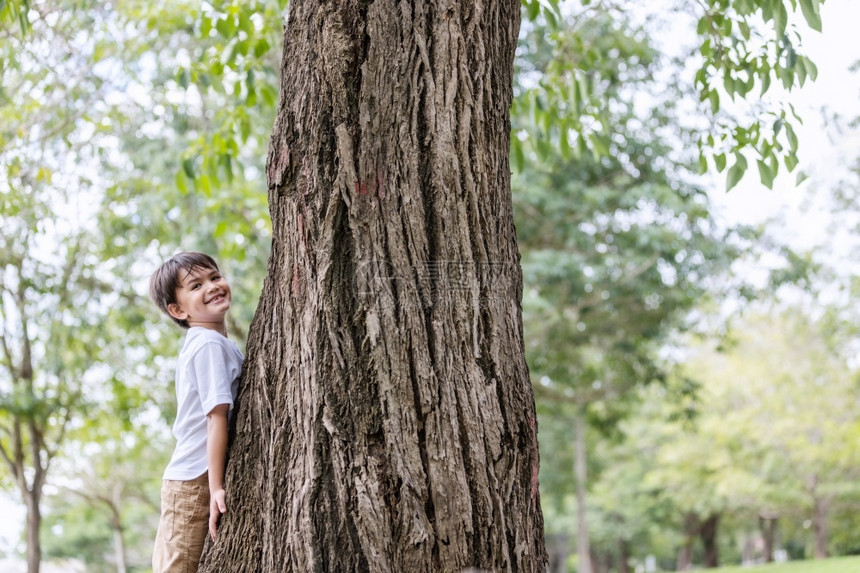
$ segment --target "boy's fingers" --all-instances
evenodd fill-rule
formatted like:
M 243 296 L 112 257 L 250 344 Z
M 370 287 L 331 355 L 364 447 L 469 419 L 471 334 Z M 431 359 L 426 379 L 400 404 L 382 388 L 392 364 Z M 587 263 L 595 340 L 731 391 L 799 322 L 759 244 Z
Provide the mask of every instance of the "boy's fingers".
M 227 508 L 224 500 L 219 499 L 217 500 L 218 508 L 221 514 L 226 513 Z
M 216 537 L 217 521 L 217 514 L 210 514 L 209 525 L 209 530 L 212 540 L 214 542 Z

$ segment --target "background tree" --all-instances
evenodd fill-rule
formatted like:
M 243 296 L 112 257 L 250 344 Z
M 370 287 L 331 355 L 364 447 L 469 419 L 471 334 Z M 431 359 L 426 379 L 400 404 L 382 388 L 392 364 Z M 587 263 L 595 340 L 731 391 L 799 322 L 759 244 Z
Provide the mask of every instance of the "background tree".
M 553 457 L 543 476 L 559 473 L 563 482 L 576 484 L 579 571 L 590 571 L 589 558 L 591 553 L 586 516 L 587 464 L 586 423 L 607 433 L 633 406 L 636 386 L 664 379 L 670 366 L 659 353 L 669 334 L 688 325 L 687 315 L 702 298 L 718 274 L 726 272 L 744 241 L 738 230 L 720 231 L 713 222 L 705 190 L 688 182 L 685 171 L 696 158 L 677 150 L 677 138 L 689 142 L 689 149 L 695 149 L 695 137 L 685 132 L 674 107 L 684 95 L 681 90 L 660 88 L 659 69 L 668 65 L 649 43 L 647 31 L 624 16 L 590 12 L 590 19 L 576 20 L 576 28 L 557 33 L 556 45 L 587 44 L 591 73 L 601 78 L 599 91 L 592 96 L 609 103 L 602 115 L 613 131 L 607 139 L 607 157 L 599 157 L 574 149 L 571 153 L 547 152 L 542 164 L 529 164 L 514 181 L 514 201 L 526 289 L 524 297 L 528 358 L 538 397 L 547 404 L 540 411 L 544 418 L 558 415 L 569 421 L 557 427 L 573 441 L 575 475 L 571 481 L 569 457 Z M 538 50 L 525 67 L 549 76 L 552 63 L 563 59 Z M 531 125 L 532 115 L 515 117 L 514 133 Z M 666 93 L 646 110 L 641 103 L 643 94 Z M 526 36 L 540 46 L 547 33 L 537 27 Z M 672 132 L 673 141 L 661 136 Z
M 102 393 L 111 377 L 102 370 L 101 349 L 106 345 L 98 326 L 107 312 L 108 290 L 94 257 L 98 240 L 79 220 L 88 217 L 97 184 L 84 170 L 94 159 L 96 146 L 90 143 L 97 120 L 90 106 L 103 95 L 102 77 L 81 74 L 77 64 L 88 59 L 99 40 L 97 35 L 83 40 L 69 31 L 79 22 L 63 13 L 42 7 L 44 18 L 32 26 L 30 41 L 22 48 L 19 36 L 4 29 L 0 52 L 3 93 L 0 102 L 0 287 L 0 451 L 27 512 L 27 559 L 29 572 L 39 571 L 41 503 L 49 473 L 78 414 L 87 410 L 91 397 Z M 67 56 L 46 67 L 53 49 Z
M 150 570 L 153 533 L 156 529 L 160 506 L 158 495 L 161 483 L 160 469 L 166 465 L 170 453 L 157 425 L 146 424 L 140 417 L 133 423 L 127 418 L 118 417 L 115 412 L 102 412 L 91 417 L 95 420 L 69 437 L 74 441 L 66 446 L 66 455 L 60 460 L 57 473 L 63 476 L 51 480 L 59 493 L 46 499 L 45 525 L 51 532 L 44 546 L 46 558 L 72 558 L 84 564 L 87 571 L 124 573 Z

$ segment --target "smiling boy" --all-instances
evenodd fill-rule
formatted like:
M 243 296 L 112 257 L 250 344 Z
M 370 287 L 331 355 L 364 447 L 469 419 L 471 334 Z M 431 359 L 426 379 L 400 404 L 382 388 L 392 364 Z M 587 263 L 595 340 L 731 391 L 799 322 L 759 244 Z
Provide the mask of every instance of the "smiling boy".
M 228 282 L 221 274 L 215 261 L 206 254 L 183 251 L 159 266 L 150 279 L 150 296 L 157 306 L 188 332 L 178 357 L 176 375 L 177 414 L 173 429 L 177 443 L 172 457 L 164 473 L 161 497 L 162 507 L 153 556 L 153 573 L 196 573 L 205 540 L 207 527 L 214 541 L 219 517 L 226 511 L 224 476 L 229 414 L 237 392 L 243 357 L 236 344 L 227 338 L 225 316 L 231 305 L 231 291 Z

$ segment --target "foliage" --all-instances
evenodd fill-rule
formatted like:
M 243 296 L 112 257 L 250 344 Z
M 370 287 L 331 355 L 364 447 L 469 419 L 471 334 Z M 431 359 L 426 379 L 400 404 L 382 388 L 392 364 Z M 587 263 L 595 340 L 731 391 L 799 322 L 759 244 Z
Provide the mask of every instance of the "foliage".
M 160 505 L 158 497 L 162 468 L 166 464 L 169 453 L 159 432 L 152 432 L 143 418 L 123 429 L 124 420 L 111 416 L 100 416 L 95 427 L 79 434 L 67 449 L 67 455 L 60 463 L 61 479 L 57 479 L 56 493 L 47 498 L 45 527 L 52 532 L 45 544 L 45 558 L 71 558 L 84 563 L 89 571 L 117 571 L 116 564 L 120 558 L 118 543 L 122 542 L 122 551 L 128 571 L 147 571 L 150 566 L 152 537 L 156 528 Z
M 703 516 L 718 512 L 734 517 L 739 530 L 756 531 L 759 511 L 780 517 L 783 544 L 799 537 L 802 546 L 808 534 L 802 527 L 791 528 L 791 523 L 812 522 L 817 501 L 825 498 L 832 509 L 855 507 L 860 490 L 854 485 L 860 466 L 856 445 L 860 429 L 855 415 L 857 378 L 838 351 L 828 345 L 824 325 L 797 307 L 777 312 L 747 316 L 733 333 L 734 345 L 719 352 L 709 345 L 694 345 L 684 370 L 701 382 L 699 415 L 692 424 L 672 421 L 671 406 L 664 389 L 656 386 L 645 391 L 643 407 L 622 425 L 630 443 L 611 453 L 627 459 L 603 474 L 595 488 L 600 505 L 618 506 L 611 492 L 638 491 L 639 503 L 653 511 L 662 510 L 666 525 L 686 514 Z
M 722 173 L 732 157 L 727 176 L 727 188 L 734 187 L 747 170 L 749 153 L 754 155 L 761 182 L 770 188 L 782 164 L 790 172 L 797 167 L 798 140 L 793 124 L 801 121 L 789 103 L 763 99 L 775 79 L 788 91 L 816 78 L 817 66 L 799 51 L 800 40 L 798 10 L 809 27 L 821 32 L 820 0 L 693 0 L 683 2 L 667 17 L 652 13 L 652 30 L 676 29 L 676 36 L 689 37 L 691 52 L 677 55 L 681 61 L 661 64 L 670 73 L 649 96 L 657 100 L 690 99 L 705 120 L 695 127 L 701 132 L 696 141 L 700 171 L 705 172 L 710 164 Z M 584 0 L 563 5 L 570 15 L 562 19 L 551 10 L 543 10 L 542 17 L 530 2 L 529 19 L 547 24 L 528 31 L 537 50 L 551 45 L 554 55 L 524 69 L 533 80 L 518 93 L 514 108 L 521 120 L 514 128 L 511 153 L 514 164 L 521 170 L 527 151 L 544 161 L 557 149 L 566 158 L 590 151 L 597 157 L 612 155 L 621 126 L 613 120 L 613 83 L 639 83 L 651 70 L 617 65 L 645 46 L 649 31 L 634 37 L 625 33 L 627 7 L 624 2 Z M 755 87 L 759 88 L 758 104 L 747 104 Z M 573 35 L 564 30 L 568 22 L 576 23 Z M 594 26 L 602 27 L 602 35 L 593 34 Z M 692 13 L 689 31 L 682 29 Z
M 705 295 L 710 277 L 727 269 L 738 253 L 733 232 L 726 234 L 713 226 L 705 191 L 683 181 L 683 166 L 671 161 L 671 144 L 660 135 L 678 126 L 672 107 L 663 105 L 637 115 L 632 104 L 640 87 L 618 79 L 608 87 L 616 104 L 610 119 L 620 136 L 609 157 L 594 158 L 591 154 L 567 158 L 559 151 L 542 164 L 530 166 L 512 180 L 515 214 L 523 260 L 526 351 L 538 395 L 551 403 L 564 402 L 595 405 L 589 410 L 593 422 L 609 429 L 626 411 L 624 396 L 633 385 L 665 379 L 665 367 L 658 351 L 668 332 L 685 326 L 686 313 Z M 641 88 L 647 91 L 654 53 L 642 42 L 629 40 L 637 49 L 620 53 L 612 64 L 642 78 Z M 604 28 L 596 16 L 592 35 L 605 40 Z M 636 38 L 640 31 L 632 26 L 623 37 Z M 579 41 L 588 42 L 591 36 L 578 35 Z

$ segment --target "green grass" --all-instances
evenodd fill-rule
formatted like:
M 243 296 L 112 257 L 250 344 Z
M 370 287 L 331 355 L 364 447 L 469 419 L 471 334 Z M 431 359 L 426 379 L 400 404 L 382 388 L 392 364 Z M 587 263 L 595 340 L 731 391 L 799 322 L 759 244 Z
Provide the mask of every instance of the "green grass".
M 723 567 L 718 569 L 696 570 L 701 573 L 820 573 L 860 573 L 860 557 L 856 556 L 840 557 L 821 560 L 815 560 L 795 561 L 778 564 L 759 565 L 744 567 L 739 566 Z

